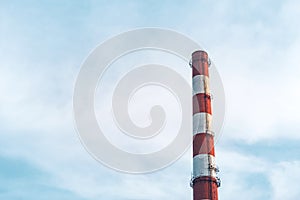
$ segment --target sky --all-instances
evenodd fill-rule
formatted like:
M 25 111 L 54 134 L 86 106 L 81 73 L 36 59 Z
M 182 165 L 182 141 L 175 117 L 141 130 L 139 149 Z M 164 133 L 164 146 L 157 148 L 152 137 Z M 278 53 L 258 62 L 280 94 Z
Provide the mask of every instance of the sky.
M 265 0 L 243 1 L 231 0 L 217 1 L 211 0 L 183 1 L 120 1 L 9 1 L 1 0 L 0 5 L 0 181 L 0 199 L 17 200 L 21 199 L 40 200 L 53 199 L 92 200 L 97 199 L 124 200 L 143 199 L 169 199 L 180 200 L 192 198 L 192 191 L 189 185 L 191 173 L 191 157 L 189 151 L 169 167 L 149 174 L 134 175 L 117 172 L 102 165 L 91 157 L 81 144 L 74 126 L 72 103 L 74 85 L 82 63 L 87 56 L 96 46 L 115 35 L 133 29 L 147 27 L 167 28 L 181 33 L 195 40 L 206 50 L 217 67 L 223 82 L 226 98 L 226 117 L 221 135 L 216 145 L 216 157 L 219 168 L 222 185 L 219 189 L 219 200 L 236 199 L 255 200 L 259 199 L 286 200 L 298 199 L 300 193 L 298 183 L 300 179 L 300 130 L 299 126 L 300 98 L 298 87 L 300 83 L 300 56 L 300 2 L 295 0 L 277 1 Z M 189 74 L 188 68 L 181 68 L 182 74 Z

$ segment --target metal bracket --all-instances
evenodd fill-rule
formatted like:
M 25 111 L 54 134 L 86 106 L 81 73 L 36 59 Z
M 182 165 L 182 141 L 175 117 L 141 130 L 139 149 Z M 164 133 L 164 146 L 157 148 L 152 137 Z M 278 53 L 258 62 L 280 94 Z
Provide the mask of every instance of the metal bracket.
M 215 136 L 215 132 L 214 132 L 210 130 L 207 130 L 204 132 L 213 136 Z
M 217 184 L 217 187 L 221 187 L 221 179 L 218 177 L 216 177 L 216 181 L 211 181 L 214 182 Z M 193 189 L 194 181 L 195 179 L 199 177 L 192 177 L 190 181 L 190 187 L 192 187 Z
M 208 58 L 207 63 L 208 63 L 208 67 L 210 67 L 212 63 L 210 58 Z M 192 59 L 190 59 L 189 64 L 189 65 L 192 69 Z M 203 60 L 202 59 L 202 61 L 203 61 Z M 205 59 L 205 61 L 206 61 L 206 60 Z
M 219 173 L 220 171 L 218 166 L 216 166 L 215 169 L 216 173 Z
M 208 66 L 210 67 L 212 63 L 211 64 L 211 60 L 212 59 L 208 58 Z
M 189 65 L 192 69 L 192 59 L 190 59 L 189 64 Z
M 209 169 L 213 170 L 217 173 L 220 171 L 218 166 L 216 165 L 214 165 L 210 164 L 209 167 Z
M 218 177 L 216 177 L 217 182 L 216 180 L 217 186 L 217 187 L 221 187 L 221 179 Z

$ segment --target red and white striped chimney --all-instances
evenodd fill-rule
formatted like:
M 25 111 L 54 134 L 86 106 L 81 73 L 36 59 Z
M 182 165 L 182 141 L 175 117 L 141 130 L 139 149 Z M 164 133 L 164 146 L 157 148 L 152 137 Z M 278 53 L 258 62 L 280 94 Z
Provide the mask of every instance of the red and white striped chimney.
M 218 170 L 215 163 L 214 134 L 211 129 L 212 121 L 211 96 L 209 85 L 209 61 L 208 54 L 204 51 L 195 51 L 192 55 L 192 63 L 191 61 L 192 69 L 193 95 L 193 137 L 194 135 L 193 144 L 193 173 L 191 183 L 192 188 L 193 186 L 193 200 L 218 200 L 218 189 L 220 182 L 216 174 Z

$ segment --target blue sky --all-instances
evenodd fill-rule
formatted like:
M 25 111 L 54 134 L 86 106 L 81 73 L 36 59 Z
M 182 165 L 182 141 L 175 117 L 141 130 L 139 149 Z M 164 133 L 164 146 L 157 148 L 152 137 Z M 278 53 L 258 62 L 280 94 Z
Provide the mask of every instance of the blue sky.
M 81 64 L 91 50 L 100 43 L 118 33 L 141 27 L 156 27 L 167 28 L 183 33 L 201 44 L 209 53 L 221 74 L 226 94 L 226 119 L 221 137 L 217 144 L 217 161 L 221 171 L 222 186 L 219 191 L 221 200 L 232 199 L 252 200 L 257 199 L 297 199 L 300 193 L 297 183 L 300 179 L 300 138 L 299 129 L 300 95 L 298 91 L 300 70 L 299 66 L 300 36 L 300 4 L 297 0 L 277 1 L 248 1 L 226 0 L 221 2 L 204 0 L 194 1 L 54 1 L 31 1 L 0 1 L 0 93 L 0 199 L 66 199 L 79 200 L 110 199 L 114 200 L 125 199 L 191 199 L 191 190 L 189 186 L 191 158 L 189 152 L 171 166 L 156 173 L 141 175 L 120 174 L 105 167 L 94 160 L 83 148 L 74 128 L 72 112 L 72 96 L 74 83 Z

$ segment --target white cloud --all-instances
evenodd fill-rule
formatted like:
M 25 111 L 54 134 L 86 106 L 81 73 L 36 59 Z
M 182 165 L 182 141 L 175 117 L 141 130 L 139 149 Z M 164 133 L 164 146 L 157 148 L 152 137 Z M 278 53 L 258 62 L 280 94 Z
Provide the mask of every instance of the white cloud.
M 247 142 L 257 142 L 263 140 L 299 139 L 298 129 L 298 124 L 300 119 L 298 115 L 299 111 L 298 103 L 300 99 L 297 90 L 300 83 L 298 77 L 300 72 L 298 67 L 299 59 L 296 52 L 300 50 L 299 36 L 296 21 L 291 24 L 292 19 L 300 18 L 300 13 L 295 11 L 296 3 L 291 1 L 284 3 L 283 7 L 279 8 L 275 16 L 267 21 L 263 21 L 267 25 L 261 25 L 254 23 L 237 23 L 230 26 L 228 31 L 223 30 L 225 33 L 232 32 L 232 35 L 226 35 L 223 41 L 211 47 L 217 66 L 221 72 L 224 83 L 227 100 L 227 117 L 225 130 L 229 139 L 241 139 Z M 215 35 L 217 39 L 224 35 L 222 32 L 221 36 Z M 283 135 L 281 130 L 287 130 Z
M 282 162 L 275 165 L 270 170 L 270 180 L 272 187 L 272 199 L 277 200 L 285 199 L 286 200 L 291 200 L 298 199 L 300 195 L 299 186 L 300 174 L 299 170 L 300 168 L 300 161 L 293 161 L 289 162 Z
M 217 162 L 220 168 L 220 172 L 219 176 L 221 177 L 222 183 L 219 189 L 220 199 L 243 199 L 247 200 L 264 199 L 271 192 L 266 189 L 266 185 L 262 185 L 259 181 L 253 181 L 253 177 L 261 177 L 262 180 L 267 178 L 266 173 L 270 165 L 267 161 L 250 154 L 244 154 L 234 151 L 227 149 L 218 149 L 217 158 Z

